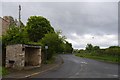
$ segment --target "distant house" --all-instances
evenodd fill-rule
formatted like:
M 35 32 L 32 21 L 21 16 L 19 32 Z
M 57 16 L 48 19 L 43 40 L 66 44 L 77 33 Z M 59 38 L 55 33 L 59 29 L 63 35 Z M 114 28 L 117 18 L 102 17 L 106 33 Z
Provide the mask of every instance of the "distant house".
M 8 22 L 10 21 L 6 20 L 5 19 L 0 17 L 0 36 L 1 36 L 6 33 L 6 32 L 9 28 L 10 23 Z
M 27 67 L 40 67 L 42 61 L 41 52 L 41 46 L 31 45 L 20 44 L 17 44 L 13 45 L 8 45 L 6 48 L 6 63 L 5 67 L 10 68 L 21 70 L 21 69 L 25 69 Z
M 2 17 L 4 18 L 0 17 L 0 36 L 4 35 L 9 28 L 9 27 L 13 25 L 17 25 L 18 21 L 15 19 L 14 21 L 13 17 L 9 16 L 4 16 Z M 23 25 L 24 25 L 22 22 L 20 23 Z

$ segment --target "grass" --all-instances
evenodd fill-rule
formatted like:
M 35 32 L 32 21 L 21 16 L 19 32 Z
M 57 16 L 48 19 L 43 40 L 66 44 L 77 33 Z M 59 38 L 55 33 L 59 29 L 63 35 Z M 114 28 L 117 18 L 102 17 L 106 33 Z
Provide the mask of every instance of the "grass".
M 53 64 L 55 61 L 55 56 L 54 56 L 49 60 L 47 60 L 47 64 Z
M 105 55 L 93 55 L 85 53 L 79 54 L 81 53 L 79 53 L 75 54 L 75 55 L 80 57 L 93 59 L 98 60 L 100 60 L 108 62 L 118 63 L 119 61 L 119 60 L 118 56 Z
M 6 68 L 2 67 L 0 67 L 0 76 L 4 76 L 8 74 L 8 72 Z

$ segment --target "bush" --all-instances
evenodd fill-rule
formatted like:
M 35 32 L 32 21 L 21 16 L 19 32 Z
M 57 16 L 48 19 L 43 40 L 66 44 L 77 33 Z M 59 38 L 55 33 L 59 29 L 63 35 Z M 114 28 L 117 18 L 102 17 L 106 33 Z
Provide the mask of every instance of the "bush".
M 46 46 L 48 46 L 47 55 L 48 59 L 52 58 L 52 57 L 55 53 L 59 52 L 61 46 L 60 46 L 62 42 L 60 38 L 58 37 L 60 36 L 55 33 L 48 33 L 50 34 L 46 34 L 45 37 L 40 40 L 40 41 L 43 45 L 43 47 Z M 44 51 L 45 53 L 45 48 Z
M 120 47 L 109 47 L 111 48 L 107 48 L 105 51 L 106 56 L 107 55 L 120 56 Z
M 11 27 L 10 28 L 5 35 L 2 36 L 2 43 L 6 45 L 13 44 L 20 44 L 18 43 L 23 44 L 28 43 L 29 39 L 28 40 L 27 34 L 25 28 L 20 29 L 19 27 L 13 26 Z
M 3 76 L 7 75 L 8 73 L 7 69 L 3 67 L 0 67 L 0 75 Z

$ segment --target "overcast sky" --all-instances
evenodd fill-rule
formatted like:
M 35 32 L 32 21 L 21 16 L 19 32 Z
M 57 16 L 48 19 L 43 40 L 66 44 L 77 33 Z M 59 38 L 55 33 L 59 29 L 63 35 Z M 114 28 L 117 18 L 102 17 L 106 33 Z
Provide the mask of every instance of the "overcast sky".
M 22 22 L 23 20 L 24 24 L 26 23 L 28 18 L 31 16 L 35 15 L 39 16 L 43 16 L 48 19 L 51 23 L 51 24 L 55 29 L 56 30 L 62 30 L 62 34 L 66 36 L 68 41 L 71 43 L 72 43 L 73 47 L 78 49 L 85 48 L 86 44 L 89 43 L 100 46 L 102 48 L 108 47 L 111 46 L 118 45 L 118 3 L 116 2 L 25 2 L 21 3 L 15 2 L 4 2 L 6 3 L 2 3 L 2 16 L 12 16 L 17 19 L 18 19 L 18 5 L 21 4 L 22 8 L 22 13 L 21 11 L 22 18 Z

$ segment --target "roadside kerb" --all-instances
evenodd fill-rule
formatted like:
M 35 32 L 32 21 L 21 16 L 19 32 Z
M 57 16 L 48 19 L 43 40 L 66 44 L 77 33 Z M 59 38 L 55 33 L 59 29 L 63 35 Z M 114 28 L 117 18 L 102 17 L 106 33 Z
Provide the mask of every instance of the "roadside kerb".
M 32 76 L 36 76 L 35 75 L 43 73 L 58 67 L 64 63 L 63 58 L 60 56 L 58 56 L 55 62 L 56 63 L 50 66 L 51 67 L 46 67 L 46 68 L 40 71 L 36 71 L 32 70 L 35 72 L 31 72 L 31 69 L 30 72 L 31 73 L 27 72 L 26 74 L 22 74 L 21 71 L 19 75 L 19 72 L 17 76 L 17 74 L 14 75 L 16 76 L 12 76 L 14 77 L 11 76 L 15 74 L 9 75 L 7 76 L 2 78 L 2 80 L 11 79 L 13 78 L 15 80 L 20 80 L 26 78 L 32 78 Z M 36 67 L 36 69 L 37 69 L 37 68 Z M 24 73 L 24 72 L 23 71 L 23 73 Z
M 43 71 L 38 72 L 30 74 L 31 75 L 24 76 L 24 78 L 28 78 L 32 76 L 46 72 L 53 69 L 58 67 L 62 64 L 64 63 L 64 62 L 61 56 L 60 57 L 61 60 L 60 63 L 55 66 L 52 67 Z

